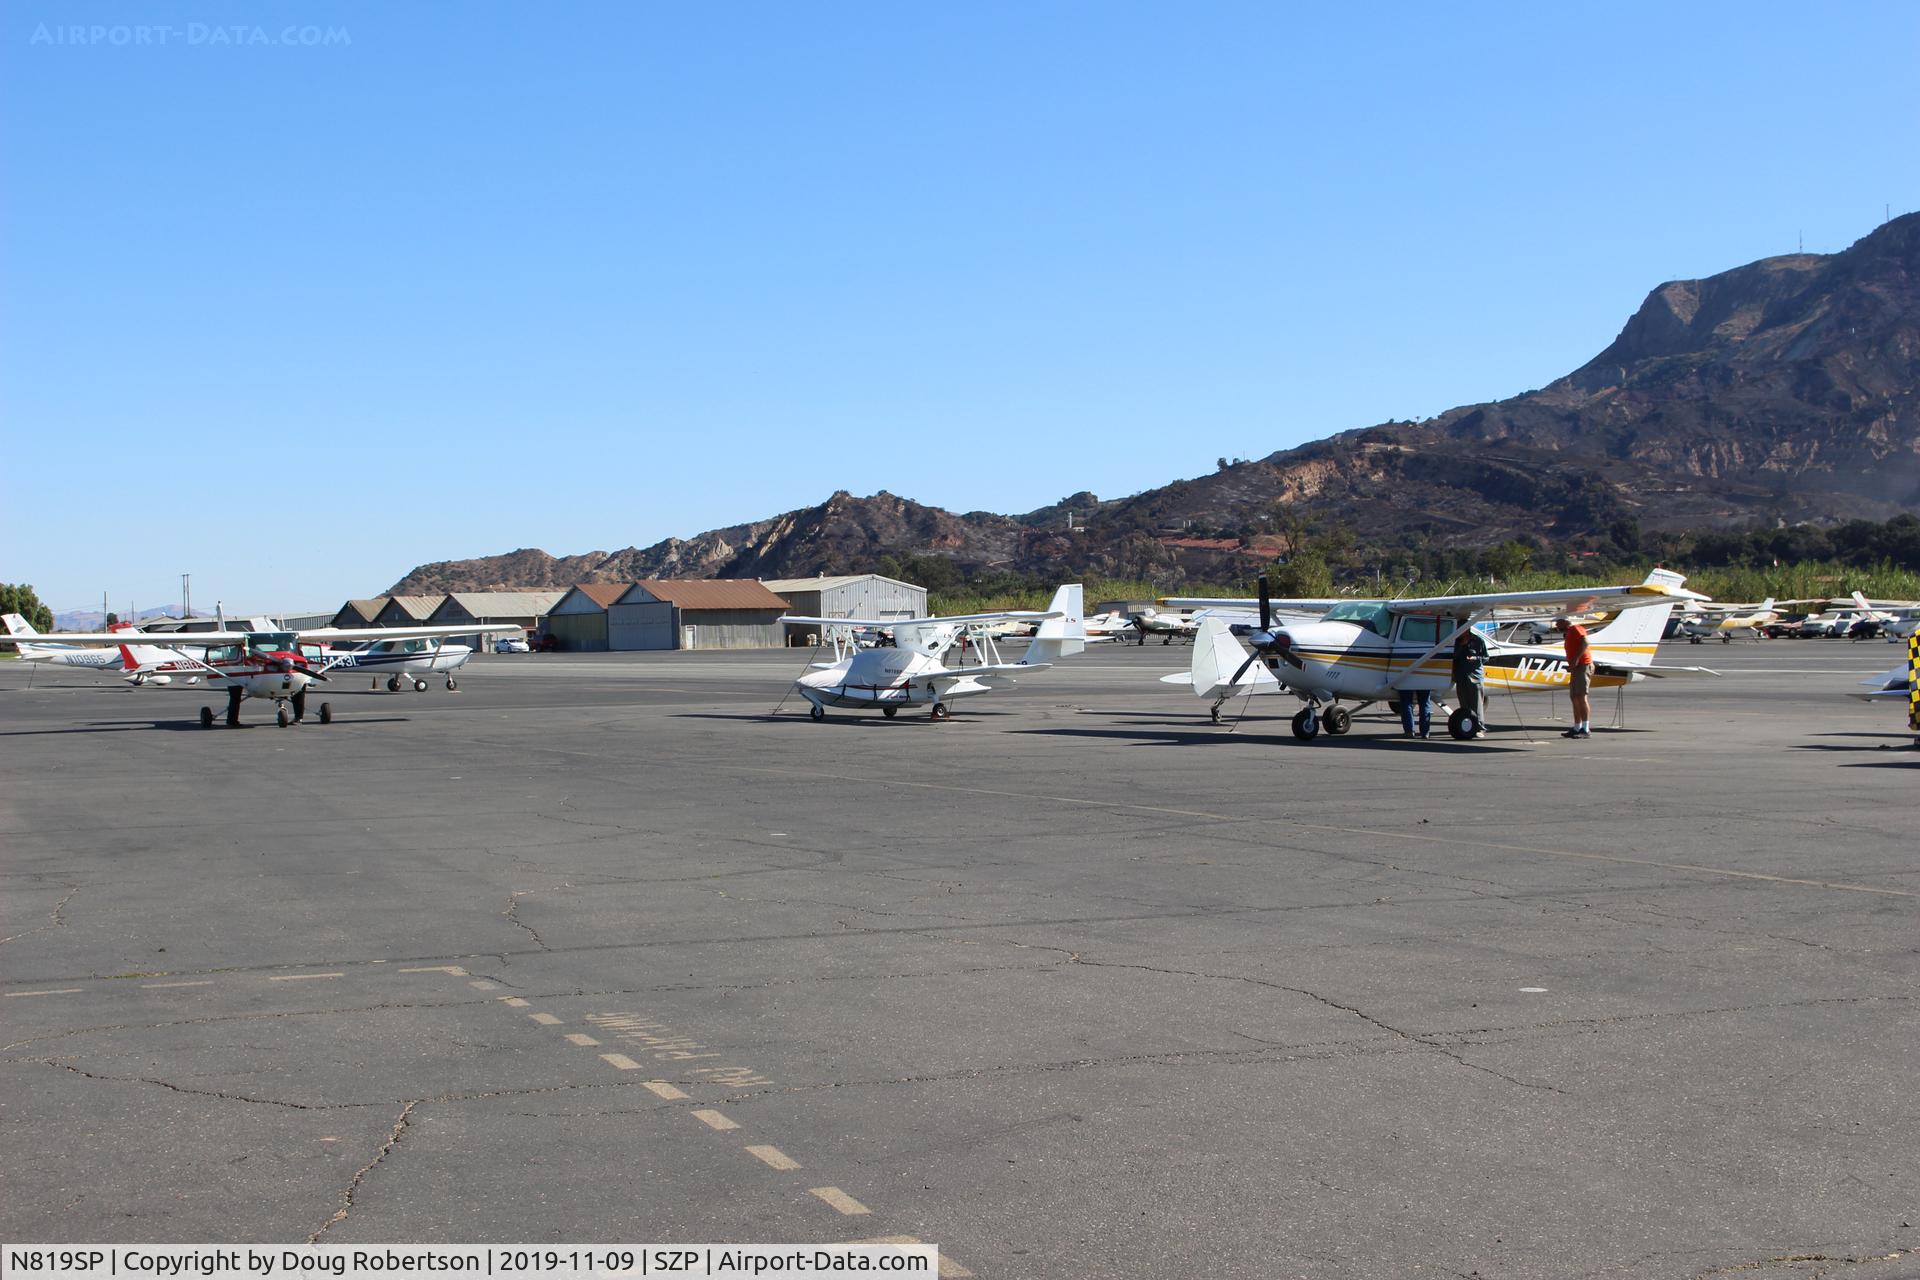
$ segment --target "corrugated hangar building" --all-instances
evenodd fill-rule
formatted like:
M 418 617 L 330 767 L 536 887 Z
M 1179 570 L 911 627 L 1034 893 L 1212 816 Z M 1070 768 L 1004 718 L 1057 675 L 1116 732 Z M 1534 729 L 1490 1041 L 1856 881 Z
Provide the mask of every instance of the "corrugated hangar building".
M 789 609 L 786 601 L 755 580 L 643 580 L 632 585 L 607 610 L 608 647 L 614 650 L 722 649 L 782 647 L 784 629 L 777 619 Z
M 927 588 L 875 574 L 864 574 L 765 581 L 764 586 L 791 601 L 790 613 L 804 616 L 871 619 L 926 617 L 929 609 Z M 815 644 L 818 629 L 796 624 L 787 625 L 787 644 Z
M 432 625 L 462 625 L 468 623 L 514 623 L 530 634 L 537 628 L 550 609 L 567 593 L 557 590 L 533 591 L 461 592 L 449 593 L 429 617 Z M 448 637 L 448 642 L 465 644 L 490 651 L 492 641 L 501 637 L 492 634 L 484 639 L 477 633 L 473 635 L 456 635 Z
M 374 625 L 382 627 L 402 627 L 424 625 L 444 599 L 444 595 L 390 596 L 380 609 L 374 620 Z
M 348 600 L 333 617 L 330 625 L 337 628 L 358 627 L 372 627 L 391 597 L 382 597 Z
M 567 592 L 545 615 L 543 630 L 562 650 L 574 652 L 598 652 L 609 650 L 608 609 L 634 585 L 627 583 L 579 584 Z

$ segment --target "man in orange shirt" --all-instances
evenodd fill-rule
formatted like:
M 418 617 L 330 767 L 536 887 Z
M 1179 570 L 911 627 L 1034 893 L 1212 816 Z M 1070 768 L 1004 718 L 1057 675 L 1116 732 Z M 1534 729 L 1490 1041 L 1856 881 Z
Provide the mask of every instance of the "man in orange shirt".
M 1589 694 L 1593 663 L 1587 633 L 1583 627 L 1567 618 L 1555 618 L 1554 628 L 1562 634 L 1570 677 L 1569 691 L 1574 724 L 1563 736 L 1574 739 L 1584 739 L 1590 737 L 1590 705 Z

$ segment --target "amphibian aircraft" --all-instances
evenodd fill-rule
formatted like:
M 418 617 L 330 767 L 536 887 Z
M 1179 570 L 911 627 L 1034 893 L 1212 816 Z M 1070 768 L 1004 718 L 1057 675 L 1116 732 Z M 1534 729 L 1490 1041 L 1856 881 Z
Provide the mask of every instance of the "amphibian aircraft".
M 327 673 L 347 654 L 329 654 L 323 646 L 330 642 L 395 640 L 523 631 L 519 624 L 477 624 L 473 625 L 365 628 L 322 628 L 293 631 L 238 630 L 192 633 L 191 646 L 201 649 L 201 657 L 179 651 L 167 667 L 174 672 L 185 670 L 209 689 L 224 689 L 227 694 L 226 724 L 240 726 L 239 708 L 246 698 L 264 698 L 275 702 L 276 720 L 282 728 L 305 717 L 309 685 L 327 680 Z M 38 643 L 107 649 L 126 643 L 121 632 L 101 633 L 59 633 L 28 639 L 15 635 L 0 636 L 0 644 Z M 202 707 L 199 720 L 203 727 L 212 727 L 216 717 L 212 707 Z M 321 703 L 318 716 L 323 725 L 333 719 L 330 703 Z
M 1523 610 L 1562 614 L 1604 611 L 1618 615 L 1589 635 L 1595 662 L 1593 689 L 1614 688 L 1650 675 L 1713 674 L 1702 668 L 1656 667 L 1651 663 L 1667 619 L 1675 603 L 1707 599 L 1683 588 L 1682 576 L 1657 568 L 1639 585 L 1383 600 L 1350 600 L 1332 607 L 1317 621 L 1272 627 L 1273 600 L 1213 602 L 1225 607 L 1256 605 L 1264 626 L 1247 636 L 1251 654 L 1219 619 L 1203 620 L 1189 672 L 1163 677 L 1166 683 L 1191 684 L 1196 694 L 1211 701 L 1215 721 L 1225 700 L 1237 694 L 1263 691 L 1292 693 L 1306 704 L 1291 722 L 1294 735 L 1304 740 L 1346 733 L 1352 725 L 1349 707 L 1396 700 L 1401 690 L 1441 690 L 1450 686 L 1450 653 L 1458 635 L 1495 614 Z M 1529 646 L 1492 643 L 1484 674 L 1486 689 L 1565 689 L 1570 676 L 1564 659 Z M 1482 727 L 1468 712 L 1456 709 L 1448 719 L 1448 730 L 1455 738 L 1470 738 Z M 1193 603 L 1171 598 L 1169 605 Z
M 950 700 L 994 690 L 987 681 L 1044 669 L 1060 658 L 1081 652 L 1086 643 L 1081 584 L 1060 586 L 1046 611 L 1006 611 L 955 616 L 880 620 L 784 616 L 781 622 L 821 627 L 822 632 L 884 626 L 893 631 L 894 647 L 857 650 L 808 671 L 794 685 L 810 705 L 810 718 L 823 721 L 828 707 L 877 708 L 889 719 L 903 707 L 927 706 L 932 720 L 948 720 Z M 1021 660 L 1002 662 L 991 631 L 994 625 L 1007 622 L 1039 624 Z M 979 662 L 948 667 L 944 659 L 966 637 Z

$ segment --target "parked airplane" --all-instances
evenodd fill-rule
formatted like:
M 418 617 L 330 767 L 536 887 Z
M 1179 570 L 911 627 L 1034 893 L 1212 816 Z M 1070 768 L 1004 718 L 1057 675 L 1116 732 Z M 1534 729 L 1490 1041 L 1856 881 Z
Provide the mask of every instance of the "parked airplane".
M 203 648 L 199 656 L 175 650 L 180 661 L 210 688 L 224 689 L 228 696 L 226 723 L 237 728 L 241 702 L 249 697 L 273 700 L 277 721 L 282 727 L 304 718 L 309 685 L 328 680 L 327 674 L 346 654 L 328 654 L 323 647 L 330 642 L 357 640 L 380 641 L 522 631 L 518 624 L 477 624 L 461 626 L 390 627 L 353 629 L 323 628 L 300 630 L 227 630 L 193 633 L 192 645 Z M 57 633 L 29 641 L 17 635 L 0 636 L 0 644 L 53 644 L 87 648 L 113 648 L 125 643 L 120 632 L 99 633 Z M 202 707 L 200 721 L 203 727 L 213 727 L 214 708 Z M 331 705 L 323 702 L 318 710 L 321 723 L 332 722 Z
M 16 638 L 21 659 L 31 663 L 87 670 L 120 676 L 135 686 L 171 684 L 174 673 L 193 669 L 183 654 L 173 649 L 138 642 L 145 636 L 130 624 L 117 624 L 109 630 L 122 641 L 116 648 L 93 648 L 47 642 L 19 613 L 0 614 L 7 635 Z
M 988 681 L 1044 669 L 1060 658 L 1081 652 L 1086 641 L 1081 584 L 1060 586 L 1046 611 L 1006 611 L 945 617 L 875 620 L 786 616 L 781 622 L 830 628 L 891 627 L 894 647 L 857 650 L 808 671 L 793 686 L 810 705 L 811 719 L 824 720 L 827 707 L 879 708 L 885 717 L 894 717 L 903 706 L 927 705 L 933 720 L 948 720 L 951 699 L 993 691 Z M 990 628 L 1006 621 L 1038 623 L 1034 637 L 1019 662 L 1002 662 Z M 964 637 L 981 660 L 971 665 L 947 666 L 945 659 Z
M 1197 625 L 1191 616 L 1184 613 L 1163 613 L 1149 606 L 1133 617 L 1132 622 L 1139 635 L 1138 644 L 1144 645 L 1149 635 L 1161 635 L 1163 645 L 1170 644 L 1175 637 L 1190 639 L 1196 634 Z
M 1907 705 L 1909 726 L 1916 734 L 1915 746 L 1920 748 L 1920 637 L 1911 636 L 1906 640 L 1908 656 L 1906 662 L 1879 675 L 1860 682 L 1865 691 L 1849 695 L 1871 702 L 1899 701 Z
M 1449 687 L 1451 648 L 1462 631 L 1490 620 L 1496 611 L 1526 609 L 1563 613 L 1607 611 L 1617 615 L 1589 636 L 1595 660 L 1592 688 L 1618 687 L 1648 676 L 1713 673 L 1701 668 L 1657 667 L 1651 664 L 1665 623 L 1676 602 L 1706 598 L 1683 588 L 1682 576 L 1658 568 L 1640 585 L 1386 600 L 1352 600 L 1337 605 L 1316 622 L 1264 628 L 1248 636 L 1252 654 L 1234 639 L 1223 620 L 1203 621 L 1189 672 L 1163 677 L 1167 683 L 1190 684 L 1198 696 L 1210 700 L 1215 721 L 1225 700 L 1237 694 L 1266 691 L 1293 693 L 1307 705 L 1291 720 L 1294 735 L 1304 740 L 1347 733 L 1351 725 L 1350 703 L 1360 707 L 1397 699 L 1402 691 L 1439 690 Z M 1565 657 L 1542 654 L 1536 647 L 1491 642 L 1484 677 L 1486 689 L 1559 689 L 1569 684 Z M 1482 727 L 1470 713 L 1457 709 L 1448 718 L 1448 730 L 1455 738 L 1471 738 Z M 1264 621 L 1271 618 L 1275 601 L 1261 599 L 1255 602 Z
M 1730 644 L 1736 632 L 1746 631 L 1755 641 L 1764 639 L 1762 628 L 1779 620 L 1780 614 L 1775 608 L 1775 599 L 1770 597 L 1756 606 L 1735 605 L 1723 606 L 1702 605 L 1681 619 L 1680 630 L 1692 644 L 1700 644 L 1711 637 Z
M 1871 602 L 1860 591 L 1853 591 L 1851 598 L 1860 611 L 1860 618 L 1872 621 L 1879 632 L 1883 633 L 1891 640 L 1905 640 L 1911 638 L 1920 628 L 1920 609 L 1906 602 Z
M 459 687 L 454 673 L 469 661 L 474 651 L 470 645 L 448 643 L 444 640 L 414 636 L 406 638 L 378 640 L 362 648 L 325 647 L 319 651 L 329 670 L 341 669 L 366 672 L 374 676 L 387 675 L 386 687 L 391 692 L 396 692 L 409 682 L 416 691 L 426 691 L 425 675 L 444 675 L 446 689 L 453 692 Z

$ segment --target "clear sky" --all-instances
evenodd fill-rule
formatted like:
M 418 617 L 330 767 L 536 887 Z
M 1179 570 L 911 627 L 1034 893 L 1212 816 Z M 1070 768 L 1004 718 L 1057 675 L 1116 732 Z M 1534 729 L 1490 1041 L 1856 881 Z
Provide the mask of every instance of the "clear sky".
M 9 1 L 0 29 L 0 580 L 32 582 L 55 608 L 178 600 L 180 572 L 193 572 L 195 603 L 241 610 L 323 606 L 381 590 L 417 563 L 538 546 L 558 554 L 620 549 L 879 488 L 958 510 L 1026 511 L 1081 489 L 1116 497 L 1340 430 L 1523 392 L 1574 368 L 1606 345 L 1652 286 L 1788 251 L 1837 251 L 1920 198 L 1920 4 L 1298 4 L 1206 2 L 422 4 Z

